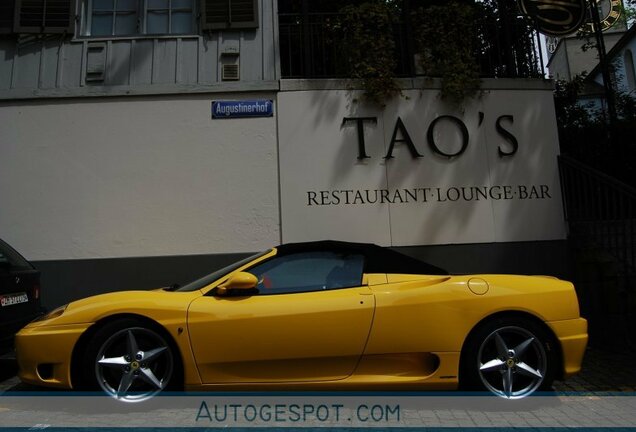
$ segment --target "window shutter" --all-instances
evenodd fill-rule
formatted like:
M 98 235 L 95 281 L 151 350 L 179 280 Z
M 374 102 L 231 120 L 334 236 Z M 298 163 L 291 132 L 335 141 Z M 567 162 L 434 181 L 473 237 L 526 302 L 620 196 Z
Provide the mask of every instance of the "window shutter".
M 258 28 L 258 0 L 202 0 L 202 28 L 210 30 L 223 29 Z
M 13 31 L 14 5 L 14 0 L 0 0 L 0 33 L 9 33 Z
M 18 33 L 62 33 L 67 32 L 72 33 L 74 30 L 74 0 L 16 0 L 15 21 L 15 31 Z

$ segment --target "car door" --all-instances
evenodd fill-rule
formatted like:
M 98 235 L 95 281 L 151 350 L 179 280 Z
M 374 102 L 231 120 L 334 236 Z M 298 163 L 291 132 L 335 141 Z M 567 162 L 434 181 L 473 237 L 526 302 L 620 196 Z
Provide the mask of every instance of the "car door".
M 188 328 L 195 360 L 203 383 L 321 381 L 342 379 L 352 374 L 365 348 L 373 318 L 374 298 L 369 288 L 362 285 L 363 257 L 355 254 L 323 252 L 298 253 L 274 257 L 247 270 L 258 277 L 258 294 L 238 297 L 206 295 L 194 301 L 188 310 Z

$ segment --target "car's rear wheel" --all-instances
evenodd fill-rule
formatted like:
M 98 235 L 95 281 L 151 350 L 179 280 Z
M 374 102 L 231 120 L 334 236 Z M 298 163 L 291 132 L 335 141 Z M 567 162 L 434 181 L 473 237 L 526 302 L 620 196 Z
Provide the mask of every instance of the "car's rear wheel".
M 84 377 L 90 388 L 100 389 L 114 398 L 127 402 L 137 402 L 145 400 L 168 388 L 175 381 L 178 363 L 170 343 L 160 332 L 135 320 L 126 319 L 107 324 L 97 331 L 86 349 L 85 363 L 82 367 L 84 372 Z
M 551 336 L 543 327 L 531 320 L 520 318 L 498 318 L 482 325 L 472 333 L 463 350 L 460 383 L 465 389 L 476 390 L 486 390 L 502 398 L 517 399 L 527 397 L 536 391 L 549 389 L 552 383 L 557 365 L 556 347 Z

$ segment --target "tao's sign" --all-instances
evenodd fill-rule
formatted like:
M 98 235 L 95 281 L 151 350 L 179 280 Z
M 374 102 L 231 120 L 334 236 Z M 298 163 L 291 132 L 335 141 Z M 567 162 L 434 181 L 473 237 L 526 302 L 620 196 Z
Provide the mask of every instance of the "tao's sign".
M 585 21 L 587 9 L 587 0 L 518 0 L 519 7 L 524 14 L 534 20 L 538 31 L 546 35 L 559 36 L 570 34 L 576 31 Z

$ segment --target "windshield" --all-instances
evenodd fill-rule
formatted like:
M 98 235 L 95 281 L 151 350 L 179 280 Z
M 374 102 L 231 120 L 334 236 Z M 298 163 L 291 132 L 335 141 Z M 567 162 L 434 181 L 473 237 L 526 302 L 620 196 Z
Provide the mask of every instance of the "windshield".
M 271 249 L 266 251 L 255 254 L 223 268 L 194 281 L 179 288 L 175 291 L 182 292 L 193 291 L 201 289 L 209 285 L 213 282 L 234 271 L 244 265 L 270 252 L 271 252 Z

